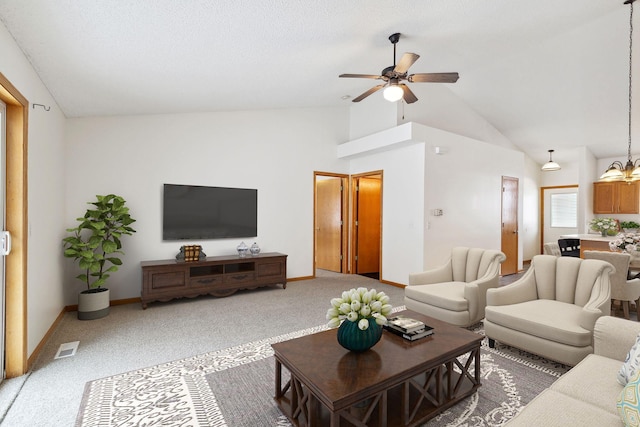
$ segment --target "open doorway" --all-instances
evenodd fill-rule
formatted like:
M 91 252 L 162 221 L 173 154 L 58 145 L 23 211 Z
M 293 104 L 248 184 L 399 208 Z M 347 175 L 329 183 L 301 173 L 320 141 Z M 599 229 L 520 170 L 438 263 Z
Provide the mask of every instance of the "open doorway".
M 348 229 L 348 175 L 314 172 L 314 275 L 317 269 L 341 273 L 348 273 L 347 255 Z
M 352 272 L 379 280 L 381 276 L 381 248 L 382 226 L 382 191 L 383 175 L 381 170 L 352 176 L 352 204 L 353 208 L 352 229 L 352 240 L 351 249 L 353 254 L 352 261 Z

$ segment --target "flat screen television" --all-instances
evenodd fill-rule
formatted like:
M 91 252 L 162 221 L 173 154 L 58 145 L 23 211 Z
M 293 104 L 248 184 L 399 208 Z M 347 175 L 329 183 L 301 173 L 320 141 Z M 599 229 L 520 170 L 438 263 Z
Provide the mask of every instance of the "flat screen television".
M 164 184 L 163 197 L 163 240 L 186 240 L 253 237 L 257 236 L 257 189 L 251 189 L 216 187 L 169 184 Z

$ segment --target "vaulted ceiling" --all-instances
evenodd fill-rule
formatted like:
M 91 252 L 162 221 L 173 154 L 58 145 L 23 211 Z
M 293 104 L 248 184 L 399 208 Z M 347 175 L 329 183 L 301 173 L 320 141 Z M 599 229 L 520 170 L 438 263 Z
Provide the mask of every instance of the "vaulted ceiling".
M 402 33 L 397 53 L 414 52 L 421 56 L 410 72 L 460 72 L 459 82 L 445 85 L 526 153 L 541 163 L 547 159 L 547 148 L 556 149 L 554 159 L 559 161 L 576 146 L 587 146 L 596 157 L 626 156 L 628 116 L 629 7 L 620 0 L 245 0 L 225 1 L 205 0 L 57 0 L 1 0 L 0 17 L 67 117 L 306 107 L 343 105 L 372 86 L 376 80 L 337 78 L 340 73 L 376 74 L 393 63 L 393 48 L 387 37 L 394 32 Z M 422 102 L 431 102 L 420 94 L 429 83 L 412 83 L 411 88 Z M 640 123 L 633 139 L 640 145 Z M 640 62 L 640 51 L 633 60 Z

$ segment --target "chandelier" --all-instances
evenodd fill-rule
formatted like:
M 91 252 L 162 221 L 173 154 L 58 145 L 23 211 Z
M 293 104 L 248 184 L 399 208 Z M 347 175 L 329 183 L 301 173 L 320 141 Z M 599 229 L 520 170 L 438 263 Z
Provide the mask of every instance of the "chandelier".
M 614 161 L 600 178 L 600 181 L 622 181 L 629 182 L 640 180 L 640 158 L 633 162 L 631 157 L 631 153 L 632 113 L 632 55 L 633 33 L 633 4 L 635 0 L 626 0 L 624 4 L 630 4 L 630 15 L 629 56 L 629 69 L 628 116 L 628 153 L 626 166 L 619 161 Z

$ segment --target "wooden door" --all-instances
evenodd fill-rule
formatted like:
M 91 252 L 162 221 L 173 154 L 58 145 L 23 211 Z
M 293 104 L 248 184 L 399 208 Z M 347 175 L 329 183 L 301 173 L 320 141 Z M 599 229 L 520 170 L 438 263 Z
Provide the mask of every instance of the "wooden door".
M 501 275 L 508 275 L 517 273 L 518 269 L 518 179 L 510 177 L 502 177 L 502 221 L 501 244 L 501 250 L 506 255 L 506 259 L 501 265 Z
M 316 178 L 316 217 L 315 238 L 316 246 L 315 250 L 316 256 L 316 268 L 337 272 L 342 272 L 342 248 L 343 244 L 342 240 L 343 230 L 343 182 L 342 178 L 321 176 Z
M 368 176 L 356 178 L 356 202 L 355 206 L 356 230 L 356 268 L 355 270 L 357 274 L 380 273 L 381 227 L 381 176 Z

